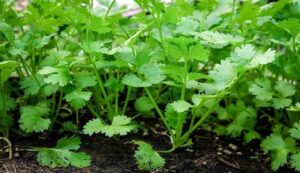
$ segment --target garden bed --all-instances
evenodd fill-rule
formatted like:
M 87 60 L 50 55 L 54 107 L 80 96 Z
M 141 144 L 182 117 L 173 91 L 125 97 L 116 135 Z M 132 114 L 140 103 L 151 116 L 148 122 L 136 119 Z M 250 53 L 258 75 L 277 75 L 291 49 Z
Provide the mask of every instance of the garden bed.
M 220 137 L 208 132 L 200 131 L 193 138 L 194 143 L 191 148 L 183 148 L 171 153 L 162 155 L 166 160 L 166 164 L 164 168 L 154 172 L 170 172 L 221 173 L 267 173 L 271 172 L 269 158 L 265 155 L 263 155 L 257 144 L 251 145 L 245 145 L 240 141 L 235 141 L 232 143 L 232 139 L 225 137 Z M 40 166 L 36 161 L 36 157 L 35 153 L 19 151 L 20 157 L 9 160 L 2 157 L 0 161 L 0 172 L 15 172 L 19 173 L 24 172 L 33 172 L 48 173 L 53 172 L 62 173 L 73 172 L 92 173 L 96 172 L 111 173 L 123 173 L 140 172 L 136 165 L 133 155 L 136 147 L 132 143 L 132 139 L 140 139 L 151 143 L 155 149 L 163 149 L 169 145 L 168 137 L 160 134 L 154 134 L 160 131 L 155 130 L 156 132 L 149 131 L 149 134 L 144 134 L 130 135 L 125 138 L 123 136 L 119 141 L 102 136 L 83 137 L 83 143 L 81 149 L 91 155 L 93 159 L 92 166 L 84 169 L 68 168 L 61 168 L 53 169 Z M 37 146 L 54 145 L 58 135 L 52 135 L 50 136 L 43 136 L 41 140 L 39 137 L 29 139 L 27 138 L 20 138 L 12 142 L 20 148 L 27 146 Z M 239 150 L 233 151 L 230 144 L 234 144 Z

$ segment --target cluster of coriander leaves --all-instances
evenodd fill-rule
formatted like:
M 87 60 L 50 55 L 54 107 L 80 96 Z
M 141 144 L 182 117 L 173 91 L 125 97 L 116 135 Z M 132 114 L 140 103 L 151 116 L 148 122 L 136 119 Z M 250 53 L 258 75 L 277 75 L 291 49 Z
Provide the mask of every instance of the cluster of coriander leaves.
M 299 55 L 300 3 L 294 0 L 280 0 L 274 3 L 269 3 L 265 0 L 252 1 L 222 0 L 208 0 L 192 1 L 176 0 L 168 5 L 156 0 L 135 0 L 143 12 L 129 18 L 125 17 L 118 11 L 109 13 L 114 1 L 105 9 L 93 9 L 93 1 L 87 0 L 66 1 L 62 0 L 33 0 L 25 11 L 15 11 L 13 1 L 1 2 L 0 40 L 1 62 L 0 67 L 1 99 L 0 132 L 8 138 L 15 121 L 24 134 L 52 132 L 55 127 L 60 127 L 60 133 L 65 134 L 69 133 L 80 134 L 80 126 L 84 123 L 82 133 L 89 135 L 100 133 L 109 137 L 125 135 L 130 132 L 135 132 L 139 126 L 132 119 L 158 115 L 170 137 L 172 149 L 160 152 L 166 153 L 192 144 L 190 137 L 202 124 L 218 124 L 213 130 L 220 135 L 229 135 L 233 137 L 243 137 L 246 143 L 256 140 L 261 140 L 263 150 L 271 154 L 273 171 L 286 164 L 300 171 L 299 158 L 300 149 L 297 145 L 300 130 L 298 114 L 300 110 L 298 85 L 300 59 Z M 73 152 L 79 149 L 80 140 L 77 136 L 60 138 L 55 148 L 34 148 L 30 151 L 38 151 L 38 161 L 43 165 L 54 167 L 70 165 L 83 168 L 90 164 L 90 157 L 84 153 Z M 165 160 L 148 144 L 141 141 L 133 141 L 138 147 L 135 155 L 139 169 L 152 170 L 163 167 Z M 127 115 L 128 105 L 135 108 L 135 115 Z M 85 124 L 86 116 L 89 121 Z

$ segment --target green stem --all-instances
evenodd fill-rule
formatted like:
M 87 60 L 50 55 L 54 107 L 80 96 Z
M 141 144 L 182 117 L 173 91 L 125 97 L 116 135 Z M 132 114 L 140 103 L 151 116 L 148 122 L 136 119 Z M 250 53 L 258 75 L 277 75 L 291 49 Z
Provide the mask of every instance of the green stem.
M 165 61 L 168 62 L 168 60 L 165 46 L 163 37 L 162 32 L 162 28 L 161 24 L 157 24 L 160 25 L 158 27 L 159 35 L 162 47 L 165 57 Z
M 59 114 L 62 102 L 63 96 L 63 92 L 60 92 L 59 99 L 55 114 L 53 118 L 49 129 L 50 129 L 51 132 L 52 130 L 54 125 Z
M 104 18 L 106 18 L 111 10 L 116 1 L 117 0 L 113 0 L 110 4 L 108 9 L 105 14 Z
M 203 123 L 216 107 L 221 99 L 217 99 L 217 100 L 214 105 L 210 107 L 208 111 L 204 114 L 196 124 L 190 128 L 189 129 L 180 139 L 178 142 L 177 144 L 176 142 L 174 147 L 177 148 L 184 144 L 189 138 L 192 133 L 193 132 Z
M 0 74 L 0 82 L 1 86 L 0 87 L 1 87 L 1 91 L 2 103 L 2 107 L 4 114 L 6 111 L 6 103 L 5 105 L 6 102 L 4 96 L 5 92 L 4 85 L 4 81 L 2 81 L 2 78 Z
M 234 15 L 235 9 L 236 0 L 233 0 L 232 10 L 231 17 L 231 22 L 232 20 Z
M 296 37 L 293 37 L 292 40 L 292 49 L 293 53 L 296 53 Z
M 32 73 L 36 73 L 36 69 L 35 60 L 35 50 L 32 45 L 32 52 L 31 61 L 31 65 Z
M 119 109 L 119 104 L 118 101 L 119 103 L 118 97 L 119 99 L 119 86 L 117 86 L 115 90 L 115 115 L 118 115 Z M 119 71 L 117 71 L 117 80 L 119 83 Z
M 99 86 L 103 96 L 105 103 L 106 104 L 109 111 L 109 115 L 110 114 L 114 111 L 112 111 L 111 103 L 110 105 L 109 101 L 106 91 L 105 91 L 103 82 L 99 73 L 97 69 L 95 61 L 92 61 L 93 68 L 94 72 L 97 77 L 97 82 Z
M 183 127 L 183 117 L 184 117 L 183 113 L 180 113 L 178 116 L 177 120 L 176 131 L 176 136 L 177 138 L 181 136 Z M 185 99 L 186 85 L 187 79 L 186 75 L 187 76 L 186 74 L 184 80 L 183 78 L 183 83 L 181 91 L 181 95 L 180 99 L 183 100 Z M 187 61 L 185 59 L 184 65 L 184 67 L 187 71 Z
M 108 97 L 104 88 L 104 84 L 103 83 L 101 77 L 99 73 L 96 65 L 95 60 L 91 55 L 92 54 L 88 53 L 89 56 L 88 56 L 92 64 L 93 69 L 94 73 L 95 74 L 97 78 L 97 82 L 99 86 L 101 91 L 104 98 L 105 104 L 106 104 L 109 111 L 109 115 L 113 113 L 111 105 L 109 102 L 109 101 Z M 86 40 L 88 44 L 89 50 L 90 50 L 89 32 L 88 26 L 86 29 Z M 89 10 L 88 8 L 89 12 L 89 13 L 87 25 L 91 24 L 90 23 L 90 16 L 91 18 L 90 12 L 92 4 L 92 1 L 90 1 Z
M 144 89 L 148 96 L 152 104 L 156 110 L 164 124 L 172 138 L 172 139 L 176 139 L 174 137 L 174 135 L 169 125 L 162 112 L 156 103 L 156 102 L 153 98 L 148 88 L 145 87 Z
M 126 112 L 128 104 L 131 94 L 131 91 L 132 89 L 129 85 L 127 91 L 127 92 L 124 105 L 122 111 L 123 116 Z

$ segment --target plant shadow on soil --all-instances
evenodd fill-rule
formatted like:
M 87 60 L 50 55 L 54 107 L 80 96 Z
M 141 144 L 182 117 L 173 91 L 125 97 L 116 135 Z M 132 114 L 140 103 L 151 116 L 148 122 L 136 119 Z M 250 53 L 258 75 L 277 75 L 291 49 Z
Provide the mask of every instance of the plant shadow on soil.
M 228 137 L 218 137 L 214 134 L 206 131 L 198 131 L 193 137 L 193 144 L 191 148 L 182 148 L 168 154 L 161 154 L 166 160 L 166 164 L 164 168 L 154 172 L 205 173 L 270 173 L 270 162 L 268 157 L 262 153 L 259 148 L 258 144 L 248 145 L 243 144 L 242 141 L 232 139 Z M 36 153 L 28 152 L 20 152 L 20 156 L 11 160 L 5 159 L 2 154 L 0 161 L 0 173 L 29 173 L 33 172 L 42 173 L 137 173 L 142 172 L 137 167 L 133 155 L 136 147 L 131 140 L 143 140 L 152 144 L 153 148 L 160 150 L 166 149 L 170 144 L 167 136 L 163 134 L 162 127 L 156 126 L 155 130 L 150 131 L 147 134 L 143 133 L 132 134 L 125 137 L 121 137 L 117 140 L 112 138 L 104 137 L 103 135 L 81 136 L 82 140 L 81 150 L 87 152 L 92 158 L 92 164 L 89 168 L 79 169 L 71 167 L 65 168 L 59 168 L 53 169 L 41 166 L 36 162 Z M 42 136 L 22 137 L 17 137 L 12 142 L 20 148 L 27 146 L 55 146 L 58 134 L 52 134 L 48 136 Z M 232 150 L 227 146 L 234 141 L 234 145 L 238 146 L 238 151 Z M 291 172 L 293 171 L 285 167 L 276 172 Z M 221 148 L 231 152 L 231 155 L 220 150 Z M 242 155 L 237 155 L 237 152 L 242 152 Z

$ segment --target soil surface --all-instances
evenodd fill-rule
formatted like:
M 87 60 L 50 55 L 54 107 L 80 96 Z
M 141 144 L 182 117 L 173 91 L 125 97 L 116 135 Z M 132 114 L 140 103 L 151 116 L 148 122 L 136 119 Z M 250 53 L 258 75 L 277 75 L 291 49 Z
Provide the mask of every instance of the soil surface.
M 272 172 L 269 168 L 269 158 L 261 152 L 257 144 L 245 145 L 240 141 L 233 140 L 227 137 L 218 137 L 211 133 L 203 131 L 199 131 L 193 138 L 193 144 L 191 148 L 183 148 L 171 153 L 162 155 L 166 160 L 166 164 L 164 169 L 155 171 L 156 172 L 175 172 L 198 173 L 238 173 L 242 172 L 249 173 L 267 173 Z M 0 173 L 30 173 L 34 172 L 43 173 L 118 173 L 127 173 L 140 172 L 136 166 L 133 154 L 136 147 L 131 141 L 135 139 L 143 140 L 152 144 L 155 149 L 166 149 L 169 145 L 168 137 L 164 135 L 156 129 L 145 133 L 138 133 L 117 139 L 108 138 L 101 135 L 94 135 L 90 137 L 86 136 L 82 136 L 82 145 L 81 149 L 91 155 L 93 160 L 91 167 L 83 169 L 69 168 L 64 168 L 52 169 L 40 166 L 36 160 L 36 154 L 31 152 L 25 152 L 19 151 L 20 157 L 15 157 L 11 160 L 5 159 L 2 152 L 0 163 Z M 34 136 L 29 139 L 18 137 L 18 140 L 14 141 L 15 147 L 21 148 L 25 146 L 54 146 L 58 137 L 54 134 L 51 136 Z M 292 170 L 283 169 L 278 172 L 289 172 Z

